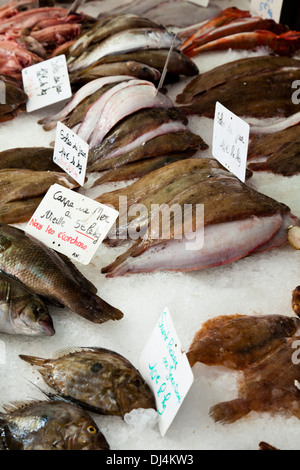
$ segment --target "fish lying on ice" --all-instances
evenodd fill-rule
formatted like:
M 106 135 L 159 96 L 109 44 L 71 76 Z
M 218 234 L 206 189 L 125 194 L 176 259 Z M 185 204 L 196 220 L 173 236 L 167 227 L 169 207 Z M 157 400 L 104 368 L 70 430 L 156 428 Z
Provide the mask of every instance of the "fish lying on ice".
M 46 335 L 51 336 L 55 334 L 52 321 L 46 305 L 41 298 L 32 292 L 17 280 L 1 272 L 0 273 L 0 333 L 34 336 Z
M 200 362 L 210 366 L 224 366 L 227 368 L 235 370 L 241 370 L 261 360 L 270 354 L 284 342 L 287 338 L 295 335 L 300 325 L 300 320 L 296 317 L 289 317 L 282 315 L 269 315 L 255 316 L 237 315 L 224 315 L 213 318 L 205 322 L 200 330 L 196 333 L 190 346 L 187 355 L 191 368 L 196 362 Z
M 22 147 L 20 148 L 13 148 L 5 150 L 0 153 L 0 169 L 5 169 L 14 168 L 31 170 L 40 171 L 60 171 L 61 173 L 61 168 L 53 162 L 53 148 L 41 147 Z
M 120 320 L 123 316 L 122 312 L 113 307 L 96 295 L 97 289 L 85 278 L 68 258 L 62 256 L 31 237 L 26 235 L 23 230 L 4 224 L 0 224 L 0 270 L 5 273 L 16 278 L 27 287 L 38 295 L 61 306 L 67 307 L 72 311 L 95 323 L 102 323 L 109 320 Z
M 110 204 L 119 210 L 119 225 L 114 233 L 108 234 L 107 243 L 114 246 L 132 238 L 137 241 L 110 265 L 101 270 L 110 277 L 135 273 L 172 270 L 177 271 L 186 271 L 197 270 L 226 264 L 256 252 L 261 252 L 285 245 L 287 241 L 286 231 L 289 225 L 300 225 L 299 219 L 293 215 L 287 206 L 252 189 L 219 165 L 217 160 L 202 158 L 181 160 L 149 173 L 128 187 L 101 195 L 95 199 L 104 204 Z M 204 205 L 204 220 L 196 214 L 197 205 Z M 183 207 L 188 204 L 193 207 L 185 220 Z M 159 218 L 165 211 L 169 224 L 164 224 Z M 126 207 L 120 206 L 120 196 L 126 196 Z M 201 239 L 204 243 L 197 247 L 196 241 Z M 189 230 L 184 229 L 184 223 L 190 224 Z M 140 215 L 133 210 L 136 204 Z M 194 247 L 188 247 L 189 242 L 195 243 Z M 176 213 L 175 208 L 179 209 L 179 214 Z
M 105 437 L 96 424 L 86 411 L 79 407 L 66 403 L 60 403 L 49 401 L 35 401 L 26 403 L 4 406 L 5 412 L 0 413 L 0 435 L 1 433 L 0 446 L 0 450 L 94 450 L 109 450 L 109 445 Z
M 59 397 L 76 404 L 86 409 L 99 414 L 123 416 L 134 409 L 141 408 L 155 408 L 155 401 L 152 392 L 137 369 L 125 358 L 117 353 L 103 348 L 88 347 L 67 350 L 56 354 L 53 359 L 46 359 L 20 354 L 20 358 L 32 365 L 37 367 L 47 385 L 56 391 Z

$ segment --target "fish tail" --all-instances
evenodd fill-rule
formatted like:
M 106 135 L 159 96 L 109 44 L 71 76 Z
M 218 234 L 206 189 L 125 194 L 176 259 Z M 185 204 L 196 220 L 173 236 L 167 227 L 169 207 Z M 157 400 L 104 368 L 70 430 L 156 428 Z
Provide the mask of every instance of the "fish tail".
M 220 422 L 223 424 L 229 424 L 234 422 L 238 420 L 246 415 L 251 411 L 246 400 L 242 399 L 236 399 L 234 400 L 220 403 L 214 406 L 210 410 L 210 415 L 216 422 Z
M 22 355 L 22 354 L 18 356 L 26 362 L 27 362 L 32 365 L 39 366 L 43 366 L 47 360 L 43 358 L 32 356 L 26 355 Z
M 70 300 L 70 304 L 66 305 L 73 311 L 86 319 L 95 323 L 103 323 L 110 320 L 120 320 L 124 316 L 122 312 L 108 303 L 97 295 L 90 292 L 84 289 L 79 289 L 78 295 L 74 296 Z

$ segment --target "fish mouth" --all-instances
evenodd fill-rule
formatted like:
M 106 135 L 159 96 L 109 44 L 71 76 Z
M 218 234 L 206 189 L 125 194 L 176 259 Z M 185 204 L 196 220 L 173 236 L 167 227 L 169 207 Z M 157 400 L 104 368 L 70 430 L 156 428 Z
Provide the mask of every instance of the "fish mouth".
M 48 336 L 53 336 L 55 333 L 55 331 L 52 323 L 47 320 L 38 320 L 38 323 L 39 325 L 42 329 L 44 333 Z

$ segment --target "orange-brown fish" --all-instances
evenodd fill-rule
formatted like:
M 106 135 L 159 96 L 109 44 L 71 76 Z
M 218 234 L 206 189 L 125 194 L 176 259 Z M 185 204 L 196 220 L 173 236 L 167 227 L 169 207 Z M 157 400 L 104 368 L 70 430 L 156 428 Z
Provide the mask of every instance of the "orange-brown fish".
M 109 445 L 105 437 L 96 424 L 86 411 L 81 408 L 71 404 L 47 401 L 38 401 L 12 406 L 4 406 L 6 413 L 0 413 L 0 450 L 109 450 Z
M 87 347 L 66 351 L 59 353 L 57 358 L 47 359 L 32 356 L 20 355 L 20 358 L 37 367 L 46 383 L 58 393 L 63 399 L 79 405 L 88 410 L 101 414 L 123 416 L 136 408 L 155 408 L 155 402 L 154 397 L 149 387 L 139 372 L 126 358 L 115 352 L 103 348 Z

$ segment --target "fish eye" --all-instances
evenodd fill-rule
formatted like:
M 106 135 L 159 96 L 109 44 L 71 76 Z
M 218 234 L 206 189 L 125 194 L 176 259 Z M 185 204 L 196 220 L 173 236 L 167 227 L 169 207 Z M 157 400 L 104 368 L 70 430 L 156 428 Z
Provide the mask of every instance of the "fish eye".
M 134 384 L 138 386 L 142 385 L 143 381 L 139 378 L 137 378 L 133 381 L 134 383 Z
M 103 367 L 104 366 L 100 363 L 94 363 L 91 367 L 91 372 L 96 373 L 100 371 Z
M 93 426 L 88 426 L 87 429 L 88 433 L 92 434 L 96 434 L 97 433 L 97 429 Z

